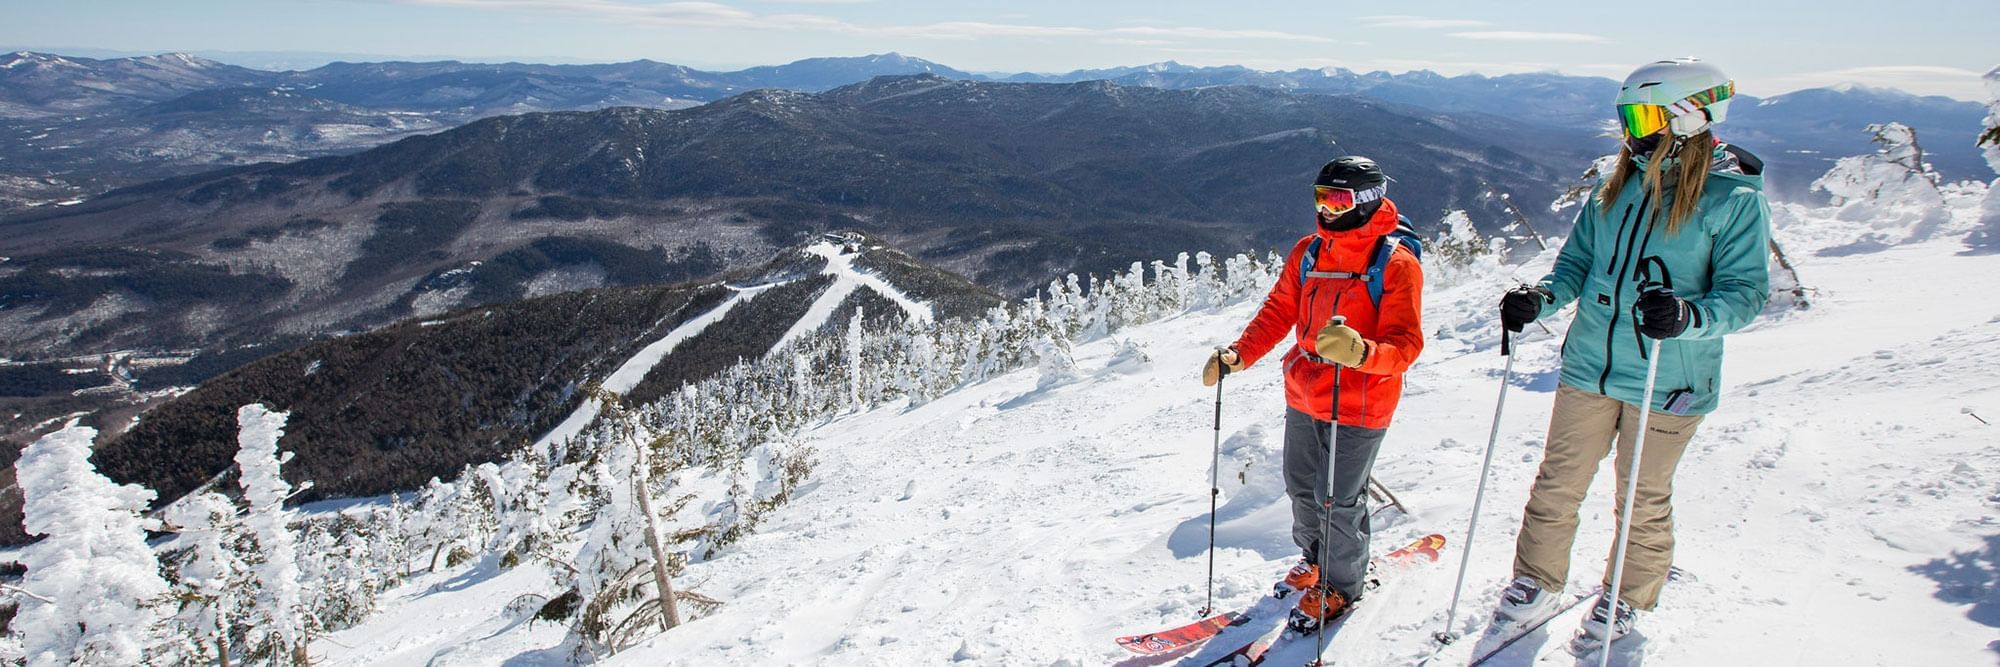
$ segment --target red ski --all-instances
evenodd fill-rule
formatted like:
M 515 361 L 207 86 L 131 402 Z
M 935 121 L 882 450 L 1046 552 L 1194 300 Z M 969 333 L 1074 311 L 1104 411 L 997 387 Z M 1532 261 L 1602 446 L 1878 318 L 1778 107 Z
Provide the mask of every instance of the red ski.
M 1283 609 L 1290 605 L 1269 597 L 1243 612 L 1226 612 L 1179 627 L 1149 633 L 1117 638 L 1117 643 L 1127 650 L 1139 655 L 1158 655 L 1176 652 L 1208 641 L 1232 626 L 1243 625 L 1256 615 L 1274 616 L 1282 621 Z M 1417 539 L 1407 545 L 1372 559 L 1377 571 L 1399 569 L 1415 562 L 1436 562 L 1440 556 L 1439 551 L 1444 545 L 1445 539 L 1442 535 L 1432 534 Z M 1261 647 L 1245 645 L 1236 652 L 1253 651 L 1261 653 Z M 1259 611 L 1269 612 L 1275 610 L 1276 614 L 1254 614 Z M 1264 647 L 1268 647 L 1270 641 L 1264 641 Z M 1272 607 L 1267 610 L 1258 607 Z
M 1225 612 L 1187 625 L 1155 632 L 1117 638 L 1118 645 L 1136 654 L 1143 655 L 1157 655 L 1170 653 L 1193 646 L 1213 637 L 1240 617 L 1237 612 Z

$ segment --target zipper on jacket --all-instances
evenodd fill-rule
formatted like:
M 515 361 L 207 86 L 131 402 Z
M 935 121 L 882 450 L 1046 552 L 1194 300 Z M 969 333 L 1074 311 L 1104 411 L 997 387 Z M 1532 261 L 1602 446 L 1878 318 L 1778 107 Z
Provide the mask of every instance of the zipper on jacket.
M 1646 190 L 1638 207 L 1637 214 L 1637 222 L 1624 240 L 1625 246 L 1622 250 L 1617 249 L 1617 242 L 1614 238 L 1614 258 L 1623 254 L 1622 263 L 1616 264 L 1617 276 L 1611 295 L 1612 311 L 1607 327 L 1604 366 L 1599 378 L 1599 394 L 1608 395 L 1608 378 L 1613 366 L 1615 343 L 1615 330 L 1622 314 L 1619 297 L 1625 280 L 1629 273 L 1628 268 L 1638 242 L 1637 236 L 1639 231 L 1647 227 L 1647 210 L 1650 203 L 1651 194 L 1650 190 Z M 1633 219 L 1631 215 L 1632 209 L 1628 206 L 1628 220 Z
M 1625 210 L 1624 215 L 1616 234 L 1614 234 L 1614 240 L 1624 238 L 1627 234 L 1627 230 L 1633 216 L 1633 208 L 1629 203 Z M 1620 268 L 1620 258 L 1622 251 L 1614 242 L 1614 252 L 1606 269 L 1606 276 L 1613 276 Z

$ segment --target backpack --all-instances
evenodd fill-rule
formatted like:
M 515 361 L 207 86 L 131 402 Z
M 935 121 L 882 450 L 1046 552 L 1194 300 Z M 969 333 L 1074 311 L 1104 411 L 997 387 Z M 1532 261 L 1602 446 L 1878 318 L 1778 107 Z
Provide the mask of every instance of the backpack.
M 1300 287 L 1310 278 L 1347 279 L 1363 281 L 1373 304 L 1379 309 L 1384 285 L 1383 275 L 1394 251 L 1399 246 L 1406 248 L 1420 263 L 1422 258 L 1422 243 L 1409 220 L 1398 214 L 1396 228 L 1379 239 L 1374 256 L 1364 273 L 1332 272 L 1314 272 L 1313 268 L 1324 240 L 1316 234 L 1310 243 L 1302 260 L 1299 275 Z

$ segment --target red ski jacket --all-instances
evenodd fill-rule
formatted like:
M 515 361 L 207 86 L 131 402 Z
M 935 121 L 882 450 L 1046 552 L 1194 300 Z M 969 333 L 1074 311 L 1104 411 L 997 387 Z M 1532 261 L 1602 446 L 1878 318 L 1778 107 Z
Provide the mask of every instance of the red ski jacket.
M 1369 352 L 1360 366 L 1341 370 L 1340 424 L 1373 428 L 1388 428 L 1402 392 L 1403 375 L 1422 351 L 1424 340 L 1420 318 L 1423 277 L 1419 260 L 1399 244 L 1383 272 L 1384 287 L 1379 305 L 1371 301 L 1365 282 L 1357 279 L 1309 277 L 1301 284 L 1299 268 L 1314 236 L 1324 239 L 1312 272 L 1365 273 L 1383 236 L 1396 229 L 1398 217 L 1395 203 L 1385 199 L 1377 212 L 1359 228 L 1338 233 L 1320 229 L 1298 241 L 1288 255 L 1282 273 L 1255 317 L 1250 321 L 1234 345 L 1246 367 L 1257 362 L 1283 340 L 1293 343 L 1283 355 L 1288 405 L 1319 420 L 1330 420 L 1335 366 L 1311 354 L 1319 331 L 1334 314 L 1345 316 L 1347 325 L 1357 330 L 1368 343 Z

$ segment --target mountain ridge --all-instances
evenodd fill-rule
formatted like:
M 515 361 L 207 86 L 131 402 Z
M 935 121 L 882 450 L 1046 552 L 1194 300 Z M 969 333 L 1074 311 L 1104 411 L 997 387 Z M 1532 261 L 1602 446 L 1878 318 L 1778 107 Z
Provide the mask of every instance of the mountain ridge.
M 307 70 L 268 73 L 180 55 L 101 60 L 30 53 L 0 57 L 0 138 L 0 165 L 0 209 L 48 204 L 78 190 L 90 196 L 115 187 L 243 161 L 242 155 L 289 160 L 346 153 L 417 133 L 450 127 L 497 114 L 635 106 L 672 109 L 699 105 L 762 87 L 821 92 L 882 75 L 933 73 L 956 79 L 1056 83 L 1106 79 L 1124 85 L 1176 89 L 1245 85 L 1319 94 L 1358 95 L 1447 115 L 1485 114 L 1574 135 L 1594 134 L 1604 123 L 1615 80 L 1544 72 L 1487 76 L 1475 73 L 1447 77 L 1425 69 L 1397 74 L 1332 67 L 1268 72 L 1239 66 L 1199 67 L 1172 62 L 1054 74 L 975 74 L 892 52 L 852 57 L 818 58 L 731 71 L 709 71 L 643 59 L 618 63 L 556 65 L 449 61 L 332 62 Z M 1804 196 L 1809 180 L 1787 174 L 1819 174 L 1828 166 L 1817 155 L 1843 155 L 1866 150 L 1865 124 L 1899 119 L 1927 134 L 1977 132 L 1980 106 L 1939 97 L 1922 117 L 1898 118 L 1907 100 L 1851 87 L 1830 104 L 1859 111 L 1868 120 L 1815 118 L 1813 105 L 1759 105 L 1746 94 L 1731 125 L 1755 128 L 1737 143 L 1769 145 L 1773 192 Z M 282 128 L 275 136 L 177 131 L 137 113 L 138 107 L 211 88 L 261 87 L 351 107 L 337 124 L 315 118 L 309 110 L 253 117 L 256 124 Z M 1985 174 L 1976 150 L 1955 142 L 1934 142 L 1937 167 L 1949 179 Z M 25 58 L 64 63 L 59 69 L 81 73 L 45 81 L 19 75 Z M 246 124 L 244 117 L 223 115 L 207 121 L 212 128 Z

